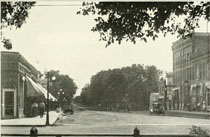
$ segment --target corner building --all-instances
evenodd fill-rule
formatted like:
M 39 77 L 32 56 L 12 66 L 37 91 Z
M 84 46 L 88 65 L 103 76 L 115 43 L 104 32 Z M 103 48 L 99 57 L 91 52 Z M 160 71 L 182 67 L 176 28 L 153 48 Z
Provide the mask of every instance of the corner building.
M 173 53 L 173 83 L 174 87 L 172 90 L 172 109 L 175 110 L 201 111 L 206 111 L 210 110 L 210 33 L 198 33 L 194 32 L 186 37 L 185 39 L 181 39 L 173 43 L 172 49 Z
M 33 102 L 39 102 L 46 99 L 47 93 L 46 89 L 43 88 L 39 83 L 40 83 L 40 79 L 41 73 L 24 58 L 20 53 L 16 52 L 12 52 L 2 51 L 1 54 L 1 119 L 21 118 L 24 117 L 31 117 L 32 112 L 31 111 L 31 107 Z M 53 100 L 57 100 L 50 94 L 49 93 L 49 98 Z

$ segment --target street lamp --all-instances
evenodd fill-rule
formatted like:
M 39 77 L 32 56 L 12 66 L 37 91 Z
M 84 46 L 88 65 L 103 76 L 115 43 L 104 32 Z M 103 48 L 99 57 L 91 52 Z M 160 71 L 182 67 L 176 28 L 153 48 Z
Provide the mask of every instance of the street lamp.
M 47 78 L 47 101 L 46 108 L 47 112 L 46 117 L 46 124 L 44 125 L 49 126 L 50 125 L 49 120 L 49 89 L 50 75 L 48 71 L 46 76 Z M 54 76 L 50 79 L 54 80 L 57 78 Z
M 62 93 L 63 94 L 64 94 L 63 89 L 59 89 L 58 93 L 57 91 L 58 97 L 58 103 L 60 107 L 61 103 L 60 104 L 61 100 Z
M 166 79 L 164 79 L 164 105 L 166 111 L 167 109 L 167 86 Z

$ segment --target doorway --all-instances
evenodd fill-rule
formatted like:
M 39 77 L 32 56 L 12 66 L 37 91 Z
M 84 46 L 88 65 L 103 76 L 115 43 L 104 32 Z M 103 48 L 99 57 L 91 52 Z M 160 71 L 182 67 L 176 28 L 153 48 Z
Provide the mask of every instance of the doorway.
M 17 107 L 16 102 L 16 93 L 15 91 L 17 90 L 11 89 L 3 89 L 3 101 L 2 99 L 3 103 L 3 118 L 15 118 L 16 116 L 16 105 Z

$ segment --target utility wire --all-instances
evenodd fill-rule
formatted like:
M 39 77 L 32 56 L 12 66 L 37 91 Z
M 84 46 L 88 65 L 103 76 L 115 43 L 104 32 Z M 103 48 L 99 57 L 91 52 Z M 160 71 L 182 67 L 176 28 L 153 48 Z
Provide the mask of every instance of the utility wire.
M 48 5 L 50 4 L 42 5 L 38 4 L 33 6 L 62 6 L 66 7 L 77 6 L 82 6 L 82 4 L 80 5 L 65 5 L 57 4 L 59 5 L 52 4 Z

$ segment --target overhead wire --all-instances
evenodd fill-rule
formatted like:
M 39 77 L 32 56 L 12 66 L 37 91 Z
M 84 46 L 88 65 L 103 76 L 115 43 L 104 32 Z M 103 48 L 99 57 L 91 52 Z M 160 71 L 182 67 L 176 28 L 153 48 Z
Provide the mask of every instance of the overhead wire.
M 72 5 L 74 4 L 68 5 L 70 4 L 66 5 L 61 4 L 63 5 L 60 4 L 49 4 L 51 5 L 47 4 L 46 5 L 44 4 L 36 4 L 38 5 L 35 4 L 34 6 L 61 6 L 65 7 L 72 6 L 82 6 L 82 3 L 81 5 L 77 4 L 79 5 Z

